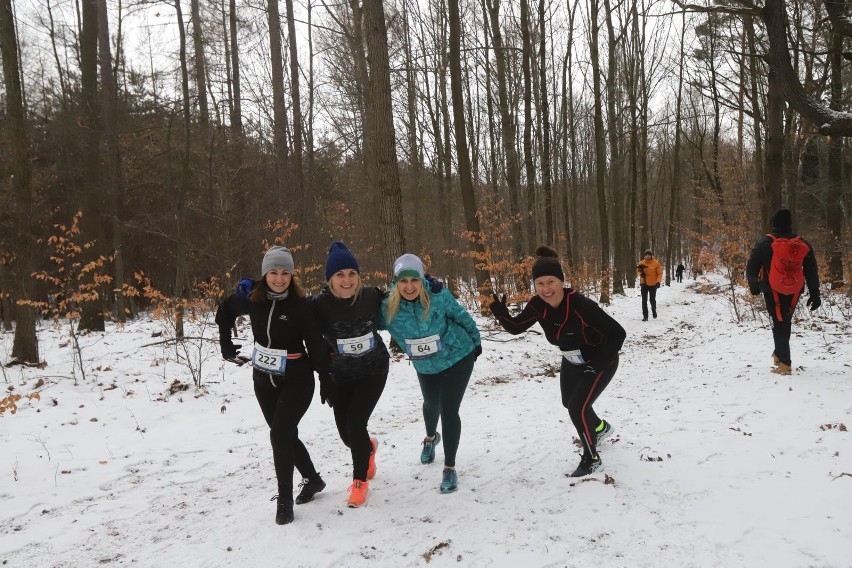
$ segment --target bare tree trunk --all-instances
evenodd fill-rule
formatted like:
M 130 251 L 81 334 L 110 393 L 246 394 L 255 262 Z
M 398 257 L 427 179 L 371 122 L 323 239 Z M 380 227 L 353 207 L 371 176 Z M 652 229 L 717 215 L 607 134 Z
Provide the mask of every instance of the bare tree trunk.
M 526 229 L 526 253 L 531 256 L 536 248 L 535 197 L 535 183 L 536 179 L 533 158 L 531 132 L 533 122 L 532 117 L 532 93 L 531 80 L 532 48 L 530 34 L 530 21 L 528 0 L 521 0 L 520 4 L 522 43 L 523 96 L 524 100 L 524 116 L 523 145 L 527 188 L 526 211 L 524 215 L 524 225 Z
M 467 230 L 476 237 L 470 246 L 475 254 L 474 265 L 478 288 L 481 295 L 488 297 L 492 294 L 491 275 L 485 264 L 485 253 L 477 210 L 476 200 L 471 175 L 471 167 L 468 151 L 464 113 L 464 103 L 462 95 L 460 43 L 460 30 L 461 26 L 458 0 L 449 0 L 449 59 L 451 79 L 451 92 L 453 107 L 455 139 L 459 178 Z
M 233 104 L 230 119 L 231 128 L 238 139 L 242 139 L 243 133 L 241 96 L 241 85 L 239 48 L 236 9 L 236 0 L 229 0 L 229 18 L 231 69 L 231 81 L 233 96 Z
M 516 127 L 510 107 L 509 101 L 506 57 L 499 20 L 500 0 L 490 0 L 488 6 L 494 50 L 495 63 L 497 71 L 498 106 L 500 110 L 501 124 L 500 133 L 505 162 L 505 176 L 508 187 L 510 214 L 515 219 L 520 213 L 519 205 L 520 185 L 519 160 L 515 145 L 516 133 Z M 514 259 L 519 259 L 521 255 L 523 234 L 521 223 L 512 221 L 512 250 Z
M 382 227 L 382 237 L 386 255 L 392 260 L 406 251 L 405 237 L 402 227 L 402 199 L 397 160 L 390 85 L 390 74 L 387 45 L 387 32 L 382 0 L 364 0 L 364 19 L 366 31 L 366 41 L 369 66 L 369 88 L 367 102 L 375 121 L 375 130 L 372 134 L 373 159 L 375 164 L 380 201 L 380 215 Z
M 113 285 L 105 289 L 122 290 L 124 283 L 123 230 L 119 216 L 123 206 L 123 185 L 121 155 L 118 141 L 116 112 L 117 96 L 111 54 L 108 15 L 106 0 L 98 0 L 99 50 L 102 96 L 102 121 L 106 143 L 106 178 L 110 207 L 109 216 L 112 235 L 113 269 L 114 280 Z M 120 294 L 114 294 L 115 311 L 118 321 L 124 322 L 126 318 L 124 297 Z
M 56 39 L 55 24 L 51 4 L 51 0 L 46 0 L 46 8 L 48 16 L 49 26 L 49 33 L 52 51 L 60 85 L 62 106 L 63 110 L 67 110 L 69 106 L 69 96 L 67 82 L 64 70 L 61 63 L 57 47 Z
M 20 75 L 17 38 L 11 0 L 0 0 L 0 53 L 2 59 L 5 93 L 7 144 L 10 162 L 12 199 L 10 199 L 15 227 L 3 227 L 12 234 L 15 258 L 10 270 L 2 270 L 4 276 L 0 277 L 0 288 L 10 291 L 15 302 L 31 300 L 31 275 L 32 270 L 31 251 L 34 240 L 33 229 L 33 197 L 31 185 L 31 174 L 28 156 L 30 145 L 26 125 L 26 120 Z M 16 325 L 13 343 L 12 358 L 23 363 L 39 364 L 39 357 L 35 321 L 35 309 L 23 304 L 15 303 L 15 319 Z
M 617 42 L 612 21 L 613 15 L 609 0 L 604 0 L 608 38 L 608 63 L 606 87 L 607 113 L 607 129 L 610 145 L 610 168 L 609 175 L 612 204 L 614 248 L 614 260 L 612 274 L 612 286 L 614 294 L 624 294 L 624 257 L 623 250 L 624 240 L 621 235 L 623 234 L 623 199 L 622 160 L 619 139 L 618 117 L 616 109 L 617 90 L 616 85 L 616 60 Z
M 209 111 L 207 99 L 206 62 L 204 54 L 202 30 L 200 14 L 199 0 L 191 0 L 191 12 L 193 36 L 195 67 L 195 75 L 199 112 L 199 126 L 206 130 L 209 124 Z
M 303 132 L 300 96 L 300 76 L 293 6 L 293 0 L 285 0 L 288 34 L 289 53 L 290 59 L 291 98 L 293 109 L 293 153 L 291 162 L 292 172 L 291 180 L 293 194 L 297 196 L 302 206 L 297 211 L 296 223 L 306 226 L 307 221 L 313 217 L 313 197 L 308 194 L 309 189 L 304 186 L 303 153 Z
M 784 142 L 783 137 L 783 113 L 784 105 L 783 94 L 774 69 L 770 67 L 766 115 L 767 132 L 766 147 L 766 171 L 763 202 L 763 223 L 768 224 L 772 214 L 781 207 L 783 201 L 782 192 Z
M 844 141 L 842 136 L 832 136 L 830 144 L 828 166 L 828 183 L 826 199 L 828 206 L 826 225 L 829 232 L 828 269 L 829 278 L 832 289 L 838 289 L 843 286 L 843 276 L 842 215 L 843 191 L 844 183 L 849 184 L 849 180 L 844 180 L 843 171 L 843 163 Z M 835 28 L 832 33 L 829 56 L 830 64 L 830 77 L 831 109 L 840 110 L 843 104 L 843 86 L 842 63 L 843 37 Z
M 555 245 L 553 221 L 552 199 L 550 125 L 546 69 L 546 53 L 545 0 L 539 0 L 539 35 L 540 45 L 539 49 L 540 93 L 540 110 L 542 118 L 543 142 L 541 167 L 542 171 L 542 180 L 545 205 L 545 242 Z
M 183 121 L 184 125 L 184 145 L 180 171 L 175 215 L 176 221 L 175 278 L 174 297 L 178 304 L 175 316 L 175 328 L 176 338 L 184 338 L 183 311 L 180 305 L 186 286 L 186 253 L 185 216 L 186 202 L 191 185 L 190 174 L 191 144 L 191 103 L 189 93 L 189 75 L 187 61 L 186 33 L 180 4 L 181 0 L 175 0 L 175 4 L 179 35 L 179 53 L 181 76 Z
M 671 191 L 669 203 L 669 210 L 667 232 L 667 255 L 669 270 L 666 271 L 666 284 L 670 286 L 671 268 L 674 264 L 675 221 L 679 196 L 681 191 L 680 182 L 681 123 L 684 66 L 684 55 L 685 49 L 684 42 L 686 30 L 686 17 L 685 10 L 682 14 L 681 36 L 678 71 L 678 86 L 674 119 L 675 129 L 675 139 L 673 149 Z M 683 262 L 678 253 L 678 262 Z
M 603 123 L 602 93 L 600 74 L 600 59 L 598 42 L 599 28 L 599 8 L 596 0 L 590 0 L 590 57 L 592 66 L 593 82 L 595 158 L 595 171 L 600 230 L 601 250 L 601 260 L 600 303 L 609 304 L 610 300 L 610 252 L 609 233 L 606 194 L 606 157 L 605 138 L 606 134 Z
M 278 0 L 268 0 L 267 4 L 270 41 L 272 90 L 273 98 L 273 141 L 277 178 L 278 194 L 283 211 L 283 204 L 288 203 L 287 211 L 299 210 L 297 197 L 286 189 L 288 177 L 287 165 L 289 149 L 287 143 L 287 119 L 285 102 L 284 83 L 283 56 L 281 38 L 280 15 L 279 11 Z
M 83 212 L 82 230 L 85 240 L 95 242 L 94 247 L 84 252 L 84 260 L 89 261 L 95 258 L 106 248 L 104 240 L 104 221 L 101 203 L 102 192 L 99 159 L 99 133 L 102 127 L 99 123 L 100 108 L 97 96 L 98 46 L 98 13 L 97 0 L 83 0 L 82 9 L 83 25 L 80 38 L 81 96 L 82 100 L 81 117 L 82 128 L 80 134 L 81 142 L 83 176 L 80 185 L 82 193 L 81 200 Z M 97 301 L 83 302 L 79 326 L 79 330 L 103 331 L 105 327 L 102 302 Z

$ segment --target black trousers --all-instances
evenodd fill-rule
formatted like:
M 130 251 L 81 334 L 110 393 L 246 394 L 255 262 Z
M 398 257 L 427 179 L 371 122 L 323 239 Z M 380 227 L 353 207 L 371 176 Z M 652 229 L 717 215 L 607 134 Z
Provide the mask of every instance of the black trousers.
M 265 419 L 270 429 L 270 437 L 278 486 L 279 496 L 292 496 L 294 467 L 304 478 L 315 477 L 317 473 L 307 449 L 298 436 L 298 425 L 311 403 L 315 386 L 313 371 L 307 357 L 302 360 L 295 360 L 288 362 L 285 376 L 275 376 L 255 370 L 253 374 L 255 394 Z
M 646 320 L 648 316 L 648 301 L 650 301 L 651 309 L 655 318 L 656 316 L 656 298 L 657 286 L 649 286 L 645 284 L 641 284 L 642 310 L 643 316 Z
M 619 359 L 617 355 L 614 360 L 602 364 L 602 368 L 595 374 L 583 372 L 584 365 L 576 365 L 569 363 L 563 356 L 560 374 L 560 386 L 563 406 L 568 409 L 569 415 L 583 445 L 584 455 L 597 456 L 595 440 L 595 429 L 600 424 L 601 420 L 594 410 L 592 405 L 611 381 L 618 367 Z
M 773 292 L 770 290 L 764 292 L 765 303 L 771 319 L 775 353 L 779 360 L 787 365 L 791 365 L 790 337 L 791 337 L 792 316 L 795 309 L 794 296 L 780 294 L 778 304 L 776 304 Z
M 335 384 L 334 405 L 333 409 L 336 425 L 341 439 L 346 446 L 350 448 L 353 462 L 353 479 L 367 481 L 367 473 L 369 458 L 372 451 L 372 447 L 367 427 L 369 418 L 374 410 L 386 384 L 388 371 L 363 377 L 353 381 L 342 384 Z

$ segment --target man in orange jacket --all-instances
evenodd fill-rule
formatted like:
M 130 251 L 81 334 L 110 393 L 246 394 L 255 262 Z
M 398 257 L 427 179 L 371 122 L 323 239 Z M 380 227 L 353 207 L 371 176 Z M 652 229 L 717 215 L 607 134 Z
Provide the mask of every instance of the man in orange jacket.
M 643 321 L 648 321 L 648 301 L 650 298 L 650 303 L 653 317 L 657 319 L 656 302 L 656 292 L 660 285 L 662 278 L 662 268 L 660 263 L 654 256 L 652 250 L 649 249 L 644 252 L 643 258 L 639 263 L 637 267 L 637 273 L 640 277 L 640 282 L 642 302 Z

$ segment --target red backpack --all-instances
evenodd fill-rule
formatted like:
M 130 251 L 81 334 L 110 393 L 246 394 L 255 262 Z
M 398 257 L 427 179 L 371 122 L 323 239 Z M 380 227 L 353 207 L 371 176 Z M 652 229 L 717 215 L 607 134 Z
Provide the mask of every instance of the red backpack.
M 768 278 L 771 289 L 778 294 L 798 296 L 804 285 L 803 261 L 810 250 L 807 244 L 798 236 L 790 238 L 780 238 L 769 234 L 767 235 L 772 241 L 771 245 L 773 253 Z

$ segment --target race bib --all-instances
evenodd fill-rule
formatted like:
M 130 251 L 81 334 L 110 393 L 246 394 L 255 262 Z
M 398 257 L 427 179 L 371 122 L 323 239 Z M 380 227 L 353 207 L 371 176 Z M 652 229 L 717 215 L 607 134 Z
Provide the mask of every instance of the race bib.
M 339 355 L 350 356 L 359 356 L 374 349 L 375 345 L 375 335 L 371 332 L 360 337 L 352 338 L 343 338 L 337 340 L 337 347 Z
M 287 361 L 287 351 L 283 350 L 268 348 L 257 345 L 255 345 L 252 357 L 252 364 L 254 368 L 273 374 L 280 375 L 284 375 Z
M 438 334 L 418 339 L 406 339 L 406 353 L 412 358 L 424 358 L 432 356 L 442 350 L 442 342 Z
M 582 355 L 580 349 L 577 350 L 563 351 L 563 357 L 570 363 L 574 365 L 582 365 L 586 363 L 586 361 Z

